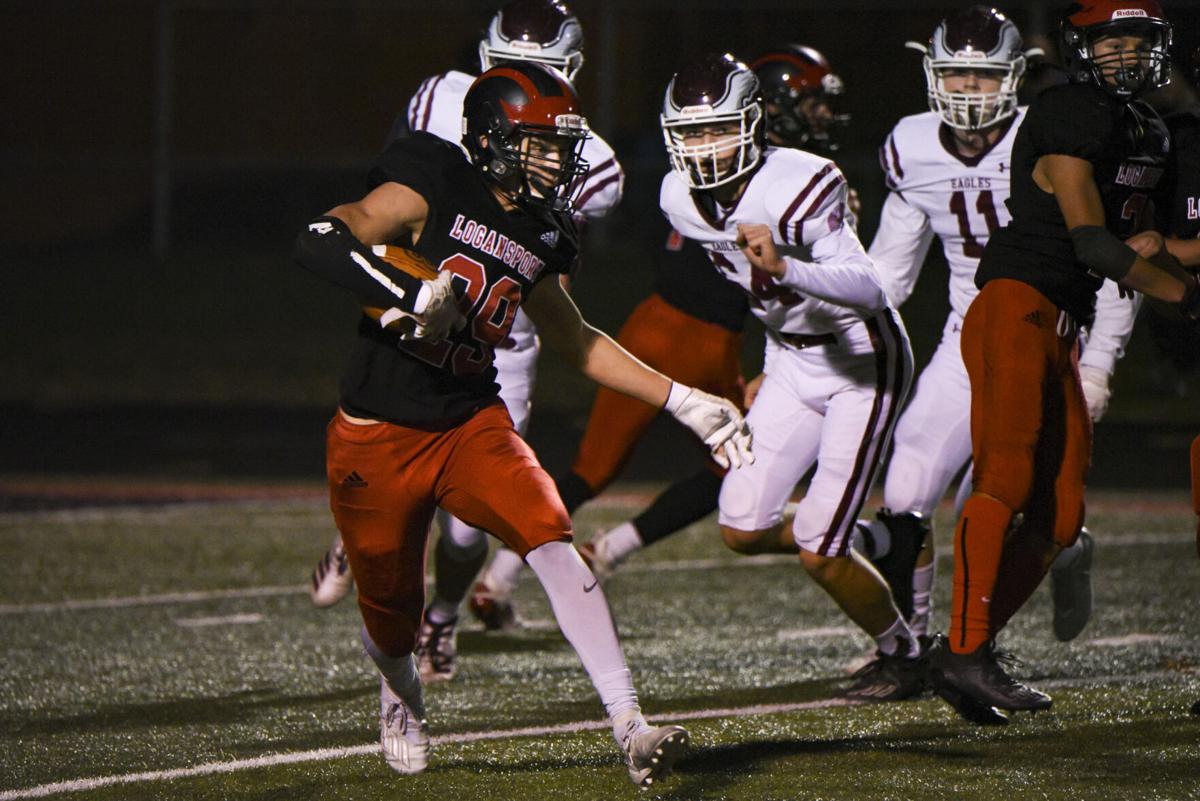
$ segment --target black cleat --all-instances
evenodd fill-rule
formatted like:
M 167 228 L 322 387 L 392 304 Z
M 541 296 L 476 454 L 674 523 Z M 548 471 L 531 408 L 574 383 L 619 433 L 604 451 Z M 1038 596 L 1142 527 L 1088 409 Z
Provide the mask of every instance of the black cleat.
M 1091 575 L 1094 547 L 1094 541 L 1085 527 L 1079 534 L 1080 549 L 1069 564 L 1061 568 L 1052 565 L 1050 572 L 1053 607 L 1053 631 L 1058 640 L 1064 642 L 1072 640 L 1080 634 L 1091 617 L 1093 605 L 1093 593 Z
M 870 558 L 873 564 L 887 582 L 891 590 L 893 598 L 904 620 L 911 619 L 913 612 L 913 589 L 912 582 L 918 556 L 931 529 L 928 521 L 914 513 L 895 515 L 885 509 L 879 511 L 876 516 L 878 521 L 888 528 L 890 535 L 890 549 L 881 556 Z
M 854 673 L 855 682 L 842 694 L 845 698 L 866 702 L 886 702 L 906 700 L 919 696 L 926 688 L 926 667 L 924 655 L 910 658 L 898 655 L 887 655 L 879 652 L 876 658 Z
M 969 706 L 972 700 L 979 707 L 1007 710 L 1023 710 L 1036 711 L 1049 708 L 1052 703 L 1051 697 L 1014 679 L 1006 673 L 1000 664 L 1001 659 L 1012 663 L 1012 658 L 996 652 L 992 643 L 986 643 L 969 654 L 954 654 L 940 634 L 929 657 L 929 678 L 935 692 L 946 700 L 967 719 L 971 720 L 961 707 Z

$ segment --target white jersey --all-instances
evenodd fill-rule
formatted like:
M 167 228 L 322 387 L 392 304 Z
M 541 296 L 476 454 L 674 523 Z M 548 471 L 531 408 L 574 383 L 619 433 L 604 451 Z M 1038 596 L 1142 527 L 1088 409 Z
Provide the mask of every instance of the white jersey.
M 463 104 L 466 94 L 477 77 L 458 71 L 452 71 L 430 77 L 422 82 L 407 106 L 407 119 L 410 130 L 431 133 L 462 148 L 463 124 Z M 594 132 L 584 143 L 582 157 L 589 165 L 583 186 L 577 191 L 575 204 L 577 212 L 583 219 L 595 219 L 606 215 L 618 204 L 623 194 L 624 174 L 611 147 Z M 523 350 L 537 346 L 535 326 L 522 309 L 518 311 L 510 331 L 509 350 Z M 499 361 L 505 361 L 505 350 L 497 350 Z
M 890 191 L 879 228 L 869 252 L 878 265 L 889 299 L 898 306 L 911 294 L 933 234 L 940 238 L 950 270 L 949 301 L 954 312 L 963 315 L 978 292 L 974 280 L 982 252 L 991 233 L 1007 224 L 1011 217 L 1005 204 L 1010 189 L 1012 145 L 1026 109 L 1020 108 L 999 140 L 985 153 L 968 159 L 958 155 L 948 137 L 953 136 L 937 114 L 928 112 L 902 118 L 889 135 L 879 154 Z
M 836 334 L 847 353 L 872 352 L 871 338 L 862 322 L 889 306 L 879 277 L 849 222 L 846 181 L 832 161 L 800 150 L 767 147 L 762 166 L 753 175 L 734 209 L 704 211 L 683 180 L 672 171 L 663 179 L 659 205 L 677 232 L 701 244 L 724 277 L 740 285 L 751 298 L 751 311 L 774 333 L 809 335 Z M 752 267 L 737 244 L 738 224 L 766 224 L 772 229 L 774 242 L 788 264 L 787 275 L 780 280 Z
M 890 191 L 882 212 L 879 229 L 867 252 L 876 264 L 890 301 L 898 307 L 911 295 L 934 234 L 941 240 L 950 271 L 949 294 L 951 309 L 961 320 L 978 292 L 974 276 L 990 234 L 1011 220 L 1006 204 L 1010 192 L 1011 150 L 1026 110 L 1019 107 L 1007 129 L 988 151 L 970 159 L 957 154 L 949 137 L 953 136 L 937 114 L 928 112 L 901 118 L 880 149 L 880 159 Z M 1097 367 L 1110 375 L 1131 334 L 1140 299 L 1122 299 L 1114 282 L 1106 281 L 1098 296 L 1097 312 L 1080 365 Z

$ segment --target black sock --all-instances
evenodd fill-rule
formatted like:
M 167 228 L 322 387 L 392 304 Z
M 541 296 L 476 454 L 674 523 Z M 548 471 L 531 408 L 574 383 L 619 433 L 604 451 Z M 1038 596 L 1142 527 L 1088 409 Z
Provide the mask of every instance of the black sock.
M 655 499 L 651 505 L 633 521 L 645 546 L 654 543 L 706 516 L 717 508 L 722 477 L 707 468 L 672 485 Z
M 581 505 L 594 497 L 595 493 L 585 480 L 576 473 L 569 471 L 555 479 L 560 497 L 563 501 L 568 513 L 572 515 Z

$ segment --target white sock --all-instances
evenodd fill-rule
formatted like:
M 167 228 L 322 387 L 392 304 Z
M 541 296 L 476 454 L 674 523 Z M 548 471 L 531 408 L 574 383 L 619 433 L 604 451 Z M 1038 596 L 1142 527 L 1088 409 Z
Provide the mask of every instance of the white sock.
M 922 636 L 928 633 L 928 626 L 932 610 L 932 588 L 935 580 L 936 568 L 936 559 L 928 565 L 915 568 L 913 576 L 913 616 L 909 623 L 912 633 L 916 636 Z
M 600 558 L 615 565 L 624 561 L 630 555 L 643 547 L 643 542 L 637 529 L 632 522 L 626 522 L 603 534 L 596 542 L 596 548 Z
M 1070 567 L 1070 566 L 1082 551 L 1083 547 L 1082 537 L 1078 537 L 1072 545 L 1062 549 L 1056 557 L 1051 566 L 1051 570 L 1062 570 Z
M 526 563 L 516 553 L 507 548 L 500 548 L 496 553 L 491 564 L 485 572 L 482 579 L 496 596 L 507 599 L 516 588 L 519 581 L 520 572 Z
M 436 595 L 425 612 L 426 619 L 431 623 L 437 625 L 442 625 L 457 620 L 458 614 L 458 603 L 445 600 Z
M 526 560 L 543 586 L 561 631 L 576 651 L 598 694 L 610 719 L 614 720 L 622 713 L 638 709 L 637 695 L 619 643 L 606 599 L 597 581 L 570 543 L 560 541 L 547 543 L 528 553 Z
M 421 719 L 426 718 L 422 687 L 414 658 L 411 653 L 401 657 L 389 657 L 378 648 L 371 638 L 365 626 L 361 630 L 361 638 L 365 650 L 382 674 L 383 679 L 394 694 L 406 702 Z
M 905 649 L 902 655 L 909 657 L 914 657 L 918 655 L 919 649 L 916 639 L 907 625 L 901 617 L 897 616 L 896 620 L 886 631 L 874 637 L 879 651 L 884 654 L 891 656 L 900 653 L 902 648 Z
M 619 714 L 611 720 L 614 738 L 622 749 L 626 748 L 630 738 L 640 732 L 650 728 L 639 707 L 635 707 Z

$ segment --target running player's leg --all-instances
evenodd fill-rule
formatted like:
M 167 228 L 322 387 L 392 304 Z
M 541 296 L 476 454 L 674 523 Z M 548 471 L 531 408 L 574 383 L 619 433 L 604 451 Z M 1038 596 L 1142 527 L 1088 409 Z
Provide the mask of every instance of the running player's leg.
M 382 423 L 365 426 L 351 424 L 339 413 L 329 425 L 327 436 L 327 472 L 333 513 L 350 564 L 358 579 L 363 645 L 380 671 L 384 754 L 391 766 L 402 773 L 423 771 L 427 760 L 429 741 L 424 729 L 425 709 L 421 685 L 413 656 L 423 603 L 425 546 L 434 510 L 434 479 L 441 454 L 437 435 Z M 398 746 L 389 739 L 389 724 L 399 715 L 412 723 L 401 726 L 403 743 Z
M 537 461 L 531 449 L 514 433 L 505 408 L 497 404 L 480 411 L 461 429 L 452 459 L 439 477 L 436 490 L 439 503 L 456 516 L 497 536 L 533 568 L 547 595 L 562 632 L 575 649 L 603 703 L 619 743 L 628 743 L 630 729 L 639 731 L 647 729 L 602 589 L 572 546 L 570 520 L 552 481 Z M 480 470 L 492 477 L 488 482 L 477 481 Z

